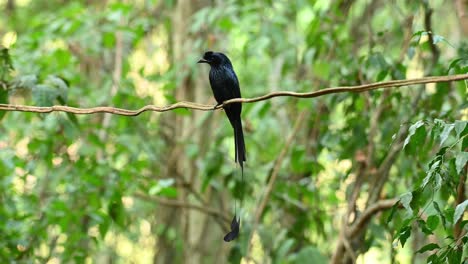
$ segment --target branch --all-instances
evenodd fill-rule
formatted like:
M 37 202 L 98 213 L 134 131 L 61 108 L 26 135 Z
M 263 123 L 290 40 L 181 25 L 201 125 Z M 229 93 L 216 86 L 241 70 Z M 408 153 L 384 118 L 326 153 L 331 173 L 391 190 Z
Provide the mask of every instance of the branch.
M 353 237 L 362 230 L 371 218 L 374 215 L 379 212 L 390 208 L 395 205 L 398 201 L 398 199 L 388 199 L 384 200 L 381 200 L 372 205 L 367 208 L 359 218 L 357 222 L 351 226 L 347 233 L 347 237 Z
M 363 230 L 374 215 L 381 211 L 391 208 L 399 199 L 392 199 L 380 200 L 369 206 L 367 208 L 360 216 L 353 225 L 350 226 L 346 225 L 346 218 L 343 219 L 343 229 L 340 231 L 338 244 L 335 251 L 332 256 L 330 263 L 336 264 L 341 263 L 345 259 L 345 255 L 344 250 L 350 254 L 351 261 L 355 262 L 356 258 L 354 250 L 351 246 L 350 248 L 349 240 L 354 238 L 357 235 Z
M 238 98 L 229 100 L 218 106 L 209 105 L 182 101 L 171 105 L 160 107 L 152 105 L 148 105 L 136 110 L 131 110 L 104 106 L 100 107 L 84 108 L 80 108 L 56 105 L 57 106 L 44 107 L 20 105 L 0 104 L 0 110 L 7 111 L 16 111 L 41 113 L 62 112 L 77 114 L 84 114 L 107 113 L 126 116 L 136 116 L 147 111 L 164 112 L 181 108 L 205 111 L 209 111 L 222 108 L 222 107 L 232 103 L 250 103 L 267 100 L 276 97 L 286 97 L 311 98 L 323 96 L 328 94 L 332 94 L 350 92 L 354 93 L 386 88 L 390 88 L 421 84 L 447 82 L 466 80 L 468 79 L 468 74 L 458 74 L 460 75 L 436 76 L 403 80 L 397 80 L 354 86 L 346 86 L 322 89 L 317 91 L 301 93 L 297 92 L 283 91 L 273 92 L 259 97 L 251 98 Z
M 147 195 L 139 193 L 135 193 L 134 196 L 141 199 L 146 200 L 153 201 L 162 205 L 190 209 L 196 210 L 205 213 L 214 217 L 220 218 L 224 220 L 226 223 L 230 223 L 231 219 L 227 216 L 225 215 L 221 212 L 213 208 L 206 207 L 193 204 L 187 203 L 181 201 L 168 199 L 152 196 Z
M 436 64 L 440 56 L 440 52 L 435 43 L 434 42 L 432 27 L 432 19 L 433 9 L 429 7 L 429 4 L 425 4 L 425 14 L 424 19 L 425 29 L 428 33 L 428 44 L 429 44 L 432 55 L 432 63 L 433 63 L 432 67 L 434 67 Z

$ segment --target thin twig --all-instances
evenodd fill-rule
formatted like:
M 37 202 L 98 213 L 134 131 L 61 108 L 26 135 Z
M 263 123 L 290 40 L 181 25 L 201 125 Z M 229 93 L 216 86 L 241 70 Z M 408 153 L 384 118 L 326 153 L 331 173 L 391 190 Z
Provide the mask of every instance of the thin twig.
M 356 262 L 357 257 L 356 254 L 349 241 L 348 238 L 343 235 L 341 238 L 340 238 L 343 244 L 346 251 L 349 255 L 350 257 L 351 263 L 355 264 Z
M 363 229 L 369 221 L 373 215 L 374 215 L 379 212 L 390 208 L 395 205 L 398 201 L 398 199 L 394 198 L 396 199 L 392 199 L 380 200 L 366 209 L 360 217 L 359 220 L 350 227 L 347 233 L 347 237 L 353 237 Z
M 131 110 L 106 106 L 87 108 L 79 108 L 59 105 L 46 107 L 20 105 L 0 104 L 0 110 L 7 111 L 17 111 L 42 113 L 61 112 L 65 112 L 77 114 L 84 114 L 107 113 L 126 116 L 136 116 L 147 111 L 163 112 L 181 108 L 205 111 L 210 111 L 214 109 L 219 109 L 231 103 L 251 103 L 270 99 L 276 97 L 285 97 L 312 98 L 332 94 L 350 92 L 354 93 L 367 91 L 386 88 L 392 88 L 420 84 L 447 82 L 466 80 L 468 79 L 468 74 L 457 74 L 459 75 L 437 76 L 403 80 L 398 80 L 354 86 L 346 86 L 322 89 L 317 91 L 301 93 L 300 92 L 280 91 L 253 98 L 238 98 L 229 100 L 218 106 L 209 105 L 182 101 L 171 105 L 160 107 L 152 105 L 148 105 L 136 110 Z
M 151 196 L 139 193 L 135 193 L 134 196 L 141 199 L 146 200 L 153 201 L 162 205 L 176 207 L 196 210 L 209 215 L 223 219 L 226 223 L 230 223 L 231 219 L 227 216 L 218 210 L 204 206 L 200 206 L 193 204 L 183 202 L 183 201 L 167 199 L 153 196 Z
M 425 15 L 424 19 L 425 29 L 427 33 L 428 31 L 428 42 L 432 55 L 432 62 L 433 64 L 431 68 L 433 68 L 436 64 L 440 56 L 440 52 L 435 43 L 434 42 L 433 32 L 432 27 L 432 19 L 433 9 L 429 7 L 429 4 L 425 4 Z

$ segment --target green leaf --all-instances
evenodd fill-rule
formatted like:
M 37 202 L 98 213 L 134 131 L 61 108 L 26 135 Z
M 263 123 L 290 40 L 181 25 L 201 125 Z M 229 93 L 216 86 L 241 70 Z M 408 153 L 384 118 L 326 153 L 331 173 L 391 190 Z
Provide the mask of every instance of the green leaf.
M 396 205 L 393 205 L 389 215 L 386 221 L 386 224 L 390 223 L 393 218 L 399 204 L 398 202 L 396 203 L 394 204 Z
M 403 149 L 409 143 L 412 136 L 415 135 L 417 129 L 423 126 L 424 124 L 424 123 L 421 119 L 414 124 L 410 126 L 408 135 L 405 140 L 404 142 Z
M 443 144 L 449 136 L 450 132 L 454 129 L 455 125 L 453 124 L 446 124 L 445 123 L 444 128 L 440 136 L 440 145 L 442 146 Z
M 291 157 L 291 168 L 295 173 L 299 173 L 303 171 L 304 171 L 305 167 L 304 164 L 305 148 L 302 146 L 297 146 L 292 150 Z
M 411 226 L 405 226 L 400 230 L 399 239 L 402 245 L 403 248 L 408 238 L 410 237 L 411 233 Z
M 468 236 L 465 235 L 461 240 L 464 244 L 468 244 Z M 468 224 L 468 220 L 463 220 L 461 223 L 461 228 L 462 228 L 466 225 Z
M 422 188 L 418 188 L 413 191 L 412 192 L 412 200 L 410 204 L 411 207 L 413 211 L 419 211 L 419 209 L 424 202 L 425 201 L 421 199 L 423 191 L 423 189 Z
M 294 239 L 286 239 L 286 241 L 284 241 L 276 251 L 276 257 L 279 259 L 284 259 L 287 255 L 287 254 L 290 250 L 294 244 Z
M 437 264 L 441 263 L 441 260 L 440 260 L 438 255 L 437 254 L 433 254 L 431 255 L 426 259 L 426 263 Z
M 451 207 L 447 207 L 444 211 L 445 216 L 447 217 L 448 221 L 454 223 L 453 219 L 454 221 L 455 208 Z
M 419 43 L 419 41 L 422 35 L 428 34 L 426 33 L 428 32 L 422 30 L 415 32 L 412 36 L 412 38 L 415 38 L 416 36 L 416 43 Z
M 380 71 L 378 75 L 377 74 L 377 78 L 376 81 L 379 82 L 385 79 L 385 78 L 388 74 L 389 71 L 387 70 L 384 70 Z
M 231 19 L 232 18 L 226 17 L 222 17 L 224 18 L 221 18 L 218 22 L 219 27 L 224 30 L 230 30 L 233 26 L 234 25 Z
M 459 120 L 455 121 L 455 130 L 457 134 L 457 138 L 459 138 L 461 133 L 462 133 L 466 126 L 468 122 L 468 121 L 462 121 Z
M 438 244 L 434 243 L 429 243 L 431 244 L 428 244 L 424 246 L 417 251 L 415 252 L 418 253 L 425 253 L 423 252 L 429 251 L 440 248 Z
M 115 32 L 105 32 L 103 35 L 103 41 L 104 47 L 109 48 L 113 48 L 115 46 L 116 40 L 115 36 Z
M 122 200 L 122 196 L 120 192 L 116 191 L 112 196 L 108 205 L 108 213 L 110 217 L 115 223 L 121 227 L 125 227 L 125 212 Z
M 421 219 L 418 219 L 417 222 L 421 230 L 424 234 L 429 235 L 433 234 L 433 233 L 427 226 L 425 221 Z
M 423 180 L 423 182 L 421 186 L 421 188 L 425 188 L 426 186 L 431 180 L 435 175 L 436 174 L 437 174 L 440 169 L 441 161 L 440 159 L 436 159 L 432 164 L 430 168 L 427 172 L 426 176 Z
M 104 239 L 109 229 L 111 221 L 110 222 L 109 217 L 105 216 L 107 217 L 103 217 L 102 221 L 98 224 L 99 233 L 102 239 Z
M 448 74 L 452 68 L 456 67 L 459 62 L 463 60 L 463 58 L 458 58 L 454 60 L 450 63 L 450 64 L 448 68 L 447 73 Z
M 445 228 L 447 224 L 446 219 L 444 214 L 440 208 L 437 202 L 434 201 L 433 204 L 434 207 L 438 213 L 441 218 L 444 228 Z
M 459 152 L 456 157 L 455 162 L 457 172 L 459 175 L 467 163 L 468 161 L 468 152 L 461 151 L 463 152 Z
M 156 184 L 149 189 L 148 194 L 151 195 L 157 195 L 169 197 L 174 198 L 172 197 L 177 197 L 178 191 L 177 193 L 177 189 L 172 185 L 176 182 L 173 178 L 166 178 L 168 179 L 163 179 L 159 180 Z
M 467 206 L 468 206 L 468 199 L 463 202 L 457 205 L 455 209 L 453 221 L 453 223 L 457 223 L 460 218 L 461 218 L 465 211 Z
M 437 227 L 440 221 L 438 216 L 436 215 L 430 215 L 427 219 L 426 224 L 428 228 L 432 231 L 434 231 Z
M 441 190 L 440 189 L 442 185 L 442 177 L 440 173 L 436 173 L 434 174 L 434 178 L 433 187 L 435 191 Z
M 172 187 L 165 187 L 167 188 L 163 188 L 158 194 L 161 196 L 172 198 L 174 198 L 178 196 L 178 192 L 176 188 Z
M 409 192 L 400 196 L 400 201 L 403 206 L 408 212 L 411 216 L 413 214 L 413 210 L 411 209 L 410 204 L 412 200 L 413 196 L 411 192 Z
M 458 264 L 462 263 L 462 256 L 463 250 L 464 249 L 455 247 L 456 248 L 450 248 L 448 253 L 447 255 L 448 263 L 451 264 Z

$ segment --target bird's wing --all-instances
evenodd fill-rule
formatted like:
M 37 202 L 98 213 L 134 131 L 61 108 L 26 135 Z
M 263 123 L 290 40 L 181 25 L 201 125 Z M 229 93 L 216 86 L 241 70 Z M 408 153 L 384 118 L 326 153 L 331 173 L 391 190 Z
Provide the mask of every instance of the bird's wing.
M 236 98 L 240 98 L 241 96 L 239 84 L 238 79 L 235 73 L 232 69 L 230 69 L 226 71 L 228 76 L 225 81 L 226 81 L 225 89 L 230 91 L 226 91 L 229 96 L 229 99 Z

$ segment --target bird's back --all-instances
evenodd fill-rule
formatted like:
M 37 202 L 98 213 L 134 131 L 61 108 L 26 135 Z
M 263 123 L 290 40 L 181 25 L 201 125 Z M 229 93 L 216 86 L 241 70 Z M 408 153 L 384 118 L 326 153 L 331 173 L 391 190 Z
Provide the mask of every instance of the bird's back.
M 213 67 L 210 69 L 209 78 L 212 90 L 215 98 L 218 103 L 221 103 L 227 100 L 235 98 L 240 98 L 241 96 L 240 92 L 239 83 L 236 75 L 232 68 L 224 66 L 219 66 L 217 67 Z

